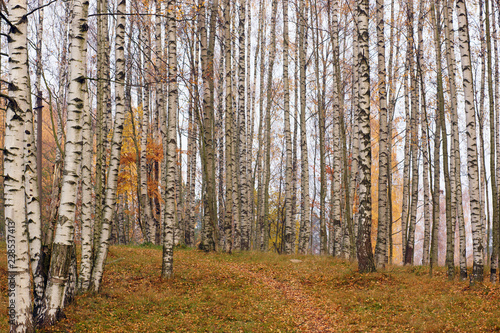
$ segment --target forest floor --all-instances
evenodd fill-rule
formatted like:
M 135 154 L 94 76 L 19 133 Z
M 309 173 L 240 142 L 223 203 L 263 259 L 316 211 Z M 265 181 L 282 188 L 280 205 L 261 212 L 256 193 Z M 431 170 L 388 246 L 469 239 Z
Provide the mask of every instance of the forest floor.
M 175 249 L 174 254 L 174 278 L 164 281 L 160 277 L 162 251 L 160 247 L 112 246 L 109 253 L 101 293 L 97 295 L 81 295 L 64 311 L 67 317 L 46 332 L 370 332 L 402 332 L 406 331 L 427 332 L 475 332 L 500 330 L 500 286 L 488 282 L 470 287 L 468 282 L 448 281 L 444 269 L 438 269 L 432 278 L 428 277 L 428 267 L 408 267 L 390 266 L 385 270 L 371 274 L 359 274 L 355 265 L 329 256 L 289 256 L 255 252 L 230 254 L 206 253 L 191 249 Z M 0 302 L 1 312 L 0 331 L 7 332 L 6 253 L 4 243 L 0 250 Z M 289 259 L 300 259 L 299 263 Z

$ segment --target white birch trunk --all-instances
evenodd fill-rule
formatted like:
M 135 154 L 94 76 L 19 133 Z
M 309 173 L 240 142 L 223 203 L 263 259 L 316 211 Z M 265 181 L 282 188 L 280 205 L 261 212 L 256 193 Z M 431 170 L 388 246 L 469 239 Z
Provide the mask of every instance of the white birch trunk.
M 125 60 L 124 56 L 125 18 L 126 4 L 124 0 L 120 0 L 117 9 L 116 44 L 116 84 L 115 99 L 116 109 L 113 133 L 111 144 L 110 162 L 107 180 L 103 213 L 99 244 L 96 244 L 97 252 L 92 274 L 91 291 L 98 292 L 100 288 L 104 269 L 104 263 L 107 257 L 111 227 L 114 210 L 116 203 L 116 194 L 117 182 L 121 151 L 122 136 L 125 110 L 124 104 L 125 82 Z
M 168 89 L 169 93 L 168 104 L 168 122 L 166 144 L 167 142 L 166 170 L 165 199 L 165 217 L 163 229 L 163 245 L 162 268 L 162 277 L 167 278 L 171 278 L 173 274 L 173 256 L 175 216 L 175 191 L 177 146 L 176 137 L 177 111 L 177 66 L 176 33 L 177 28 L 176 19 L 176 0 L 169 0 L 167 9 L 168 29 L 168 54 L 169 58 L 168 75 Z
M 288 71 L 289 65 L 289 53 L 288 12 L 288 0 L 283 0 L 283 63 L 284 98 L 284 129 L 286 149 L 285 178 L 285 247 L 285 253 L 289 254 L 293 253 L 292 224 L 292 211 L 291 200 L 292 190 L 291 186 L 292 180 L 292 145 L 290 127 L 290 108 L 289 75 Z
M 27 5 L 26 1 L 12 1 L 8 3 L 10 19 L 12 23 L 8 36 L 9 64 L 9 79 L 10 83 L 8 92 L 9 100 L 7 106 L 5 136 L 4 161 L 4 189 L 7 251 L 8 286 L 8 313 L 10 332 L 34 332 L 30 288 L 30 258 L 27 220 L 26 219 L 24 171 L 23 145 L 26 114 L 31 107 L 27 45 Z
M 371 197 L 371 142 L 370 117 L 370 79 L 369 56 L 369 37 L 368 33 L 369 13 L 369 7 L 368 0 L 357 0 L 358 22 L 358 35 L 359 49 L 358 53 L 359 71 L 359 95 L 358 114 L 360 139 L 359 158 L 359 199 L 358 232 L 356 244 L 357 249 L 358 267 L 361 273 L 371 272 L 375 271 L 371 242 L 371 220 L 372 216 Z
M 484 247 L 481 235 L 481 223 L 480 218 L 479 195 L 478 158 L 477 150 L 476 129 L 474 102 L 474 91 L 471 61 L 469 37 L 469 28 L 467 16 L 467 10 L 465 0 L 457 0 L 456 5 L 458 20 L 459 47 L 461 56 L 463 79 L 463 85 L 465 97 L 465 106 L 467 130 L 467 160 L 470 194 L 471 220 L 473 247 L 473 269 L 471 279 L 473 281 L 483 281 L 483 255 Z
M 68 98 L 68 109 L 64 165 L 61 193 L 61 200 L 58 213 L 58 221 L 55 233 L 47 285 L 45 292 L 45 301 L 39 317 L 38 322 L 44 325 L 52 325 L 58 320 L 64 307 L 64 292 L 68 280 L 71 261 L 71 250 L 73 246 L 73 240 L 77 191 L 77 187 L 79 176 L 78 172 L 82 153 L 82 128 L 84 115 L 89 111 L 85 109 L 86 87 L 86 77 L 87 23 L 88 1 L 75 0 L 73 4 L 73 18 L 70 27 L 70 51 L 69 68 L 71 68 Z
M 82 203 L 80 219 L 81 227 L 81 254 L 80 275 L 78 279 L 78 288 L 79 292 L 84 292 L 88 291 L 90 284 L 93 257 L 92 253 L 93 227 L 92 211 L 93 207 L 92 196 L 92 175 L 91 171 L 92 167 L 93 151 L 93 136 L 91 131 L 92 121 L 91 115 L 87 103 L 87 93 L 84 100 L 85 106 L 85 111 L 83 125 L 83 141 L 82 162 L 81 169 Z

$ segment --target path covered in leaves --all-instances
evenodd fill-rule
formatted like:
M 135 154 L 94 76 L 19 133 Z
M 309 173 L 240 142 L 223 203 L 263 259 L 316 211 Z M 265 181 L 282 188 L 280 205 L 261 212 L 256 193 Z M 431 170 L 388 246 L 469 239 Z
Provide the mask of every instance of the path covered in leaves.
M 466 282 L 448 282 L 443 270 L 438 270 L 434 278 L 429 278 L 425 267 L 391 267 L 387 271 L 361 276 L 353 264 L 329 257 L 289 256 L 255 253 L 216 254 L 187 249 L 177 249 L 174 254 L 175 266 L 175 278 L 163 281 L 160 277 L 161 247 L 111 247 L 103 283 L 102 293 L 98 295 L 79 295 L 76 302 L 66 309 L 67 317 L 47 332 L 366 332 L 423 331 L 480 332 L 500 329 L 500 287 L 488 283 L 470 288 Z M 5 253 L 0 253 L 1 296 L 0 305 L 5 309 L 7 304 L 6 289 Z M 7 331 L 7 316 L 4 310 L 0 331 Z M 291 262 L 292 258 L 301 262 Z

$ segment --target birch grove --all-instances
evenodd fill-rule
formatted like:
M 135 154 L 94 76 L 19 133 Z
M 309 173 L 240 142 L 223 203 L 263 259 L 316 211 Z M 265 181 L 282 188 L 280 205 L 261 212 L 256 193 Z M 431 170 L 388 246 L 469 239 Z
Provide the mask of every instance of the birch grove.
M 500 10 L 497 2 L 486 0 L 474 4 L 466 1 L 328 0 L 215 0 L 163 1 L 107 0 L 33 1 L 15 0 L 0 4 L 1 22 L 0 54 L 3 131 L 2 230 L 0 237 L 6 241 L 10 331 L 31 332 L 38 326 L 51 325 L 64 316 L 64 309 L 77 293 L 99 293 L 106 282 L 109 247 L 137 245 L 163 247 L 161 278 L 175 278 L 175 252 L 184 247 L 230 255 L 244 251 L 274 252 L 285 255 L 319 255 L 353 261 L 362 273 L 386 270 L 393 265 L 424 265 L 432 276 L 437 266 L 446 266 L 448 278 L 480 282 L 487 278 L 497 283 L 500 236 L 499 211 L 500 147 L 498 29 Z

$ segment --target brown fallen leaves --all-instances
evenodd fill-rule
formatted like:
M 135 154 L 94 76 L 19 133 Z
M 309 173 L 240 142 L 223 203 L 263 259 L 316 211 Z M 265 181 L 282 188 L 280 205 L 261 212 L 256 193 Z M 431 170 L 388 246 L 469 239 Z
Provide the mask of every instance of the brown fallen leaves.
M 110 258 L 104 277 L 102 292 L 98 295 L 80 295 L 66 310 L 67 317 L 47 332 L 370 332 L 374 331 L 387 332 L 415 331 L 438 332 L 480 332 L 500 329 L 500 286 L 487 283 L 470 287 L 464 282 L 448 281 L 443 271 L 438 270 L 433 279 L 422 273 L 427 268 L 389 267 L 386 271 L 370 274 L 359 274 L 353 264 L 325 256 L 282 256 L 252 252 L 228 254 L 205 253 L 187 249 L 177 249 L 174 253 L 174 279 L 162 280 L 159 275 L 161 264 L 161 249 L 125 246 L 111 247 Z M 6 277 L 5 245 L 0 249 L 0 290 L 5 291 Z M 7 331 L 7 318 L 5 310 L 0 325 L 0 331 Z M 6 307 L 7 297 L 4 291 L 0 297 L 0 306 Z M 290 259 L 298 259 L 302 262 L 291 262 Z

